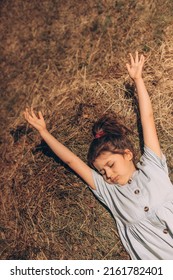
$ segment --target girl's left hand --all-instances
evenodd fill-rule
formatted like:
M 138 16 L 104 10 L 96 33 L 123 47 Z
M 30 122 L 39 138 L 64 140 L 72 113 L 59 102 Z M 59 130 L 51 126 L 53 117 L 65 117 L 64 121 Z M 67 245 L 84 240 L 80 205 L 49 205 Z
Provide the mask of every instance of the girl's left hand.
M 129 75 L 133 80 L 137 80 L 142 78 L 142 70 L 145 60 L 144 56 L 142 55 L 141 54 L 140 59 L 138 53 L 136 50 L 136 54 L 134 59 L 131 53 L 130 54 L 131 65 L 127 63 L 126 65 Z

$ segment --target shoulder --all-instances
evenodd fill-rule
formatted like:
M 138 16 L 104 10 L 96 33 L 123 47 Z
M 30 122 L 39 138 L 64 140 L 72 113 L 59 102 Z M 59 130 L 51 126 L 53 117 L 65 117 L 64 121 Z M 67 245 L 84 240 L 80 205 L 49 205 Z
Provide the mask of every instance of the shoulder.
M 96 188 L 94 191 L 94 192 L 103 193 L 106 188 L 107 188 L 107 184 L 106 182 L 103 178 L 98 172 L 93 169 L 92 170 L 92 174 L 93 178 Z
M 156 167 L 161 169 L 167 173 L 168 173 L 167 162 L 166 164 L 166 159 L 165 155 L 161 152 L 161 157 L 158 156 L 155 152 L 145 145 L 144 147 L 144 151 L 142 155 L 138 164 L 138 168 L 140 164 L 140 166 L 149 166 L 150 168 L 155 166 Z
M 94 170 L 92 170 L 92 174 L 94 182 L 96 188 L 95 189 L 91 189 L 94 194 L 95 194 L 97 198 L 105 204 L 107 205 L 109 204 L 108 201 L 109 199 L 112 195 L 113 187 L 115 190 L 115 186 L 107 183 L 99 173 Z

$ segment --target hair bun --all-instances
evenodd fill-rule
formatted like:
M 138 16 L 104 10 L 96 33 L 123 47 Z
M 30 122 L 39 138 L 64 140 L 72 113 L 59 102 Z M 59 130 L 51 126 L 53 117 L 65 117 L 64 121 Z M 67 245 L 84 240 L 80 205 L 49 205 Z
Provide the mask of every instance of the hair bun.
M 103 129 L 99 131 L 94 135 L 95 140 L 96 139 L 97 139 L 106 135 L 106 134 L 103 130 Z
M 120 122 L 116 117 L 108 116 L 109 115 L 105 115 L 97 121 L 94 125 L 92 131 L 95 139 L 97 139 L 104 136 L 113 136 L 116 138 L 121 138 L 131 131 L 122 124 Z
M 129 149 L 133 154 L 134 156 L 134 148 L 132 143 L 128 134 L 133 131 L 129 129 L 113 115 L 112 114 L 110 115 L 105 115 L 96 122 L 93 127 L 92 130 L 94 137 L 94 138 L 90 145 L 87 158 L 89 166 L 97 171 L 94 164 L 95 161 L 102 153 L 107 152 L 114 153 L 112 154 L 118 153 L 122 155 L 124 154 L 125 150 L 125 149 Z

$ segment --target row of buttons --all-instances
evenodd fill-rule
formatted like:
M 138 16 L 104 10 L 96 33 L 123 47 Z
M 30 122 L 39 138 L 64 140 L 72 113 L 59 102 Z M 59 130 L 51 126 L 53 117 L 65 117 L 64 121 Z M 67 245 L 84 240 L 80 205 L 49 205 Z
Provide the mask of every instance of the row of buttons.
M 138 190 L 137 188 L 134 192 L 135 194 L 139 194 L 140 192 L 139 188 Z M 131 184 L 133 180 L 131 177 L 128 181 L 129 184 Z
M 166 234 L 168 233 L 168 229 L 166 227 L 164 230 L 163 228 L 163 233 Z M 145 206 L 144 209 L 145 212 L 148 212 L 149 211 L 149 207 Z
M 135 195 L 136 194 L 139 194 L 141 192 L 139 191 L 141 190 L 138 189 L 134 190 Z M 131 177 L 128 182 L 130 185 L 132 183 L 133 179 Z
M 145 206 L 144 209 L 145 212 L 148 212 L 149 211 L 149 207 L 147 206 Z M 163 231 L 164 234 L 167 234 L 168 233 L 168 229 L 166 227 Z M 139 188 L 138 190 L 137 188 L 134 192 L 135 194 L 139 194 L 140 192 Z M 133 180 L 131 177 L 128 182 L 130 184 L 131 184 Z M 141 161 L 141 165 L 144 165 L 143 161 L 142 163 Z
M 140 192 L 139 188 L 138 190 L 137 188 L 134 192 L 135 194 L 139 194 Z M 131 177 L 128 181 L 129 184 L 131 184 L 133 180 Z
M 149 211 L 149 207 L 147 206 L 145 206 L 144 209 L 145 212 L 148 212 Z M 166 227 L 164 230 L 163 228 L 163 233 L 166 234 L 168 233 L 168 229 Z
M 145 212 L 148 212 L 149 211 L 149 207 L 147 206 L 145 206 L 144 209 Z M 163 231 L 164 234 L 167 234 L 168 233 L 168 229 L 166 227 Z M 140 191 L 137 189 L 133 192 L 136 194 L 139 194 Z

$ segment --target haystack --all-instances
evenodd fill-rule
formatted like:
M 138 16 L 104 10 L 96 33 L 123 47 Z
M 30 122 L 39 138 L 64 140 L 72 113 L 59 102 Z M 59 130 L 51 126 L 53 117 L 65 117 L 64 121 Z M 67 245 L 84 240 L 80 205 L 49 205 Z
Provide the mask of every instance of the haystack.
M 144 77 L 153 105 L 158 133 L 163 151 L 166 155 L 171 178 L 173 179 L 172 143 L 173 133 L 173 97 L 172 93 L 173 87 L 172 75 L 173 71 L 173 2 L 169 0 L 144 0 L 139 1 L 113 0 L 88 1 L 72 0 L 68 1 L 56 0 L 31 1 L 15 0 L 4 0 L 0 2 L 1 14 L 0 32 L 1 36 L 1 149 L 1 170 L 0 174 L 1 188 L 0 198 L 1 206 L 0 228 L 1 234 L 1 259 L 130 259 L 119 239 L 115 223 L 110 214 L 93 196 L 88 187 L 66 166 L 55 156 L 41 139 L 37 132 L 26 124 L 22 113 L 26 106 L 33 106 L 35 110 L 42 110 L 49 130 L 51 133 L 85 161 L 89 143 L 92 139 L 91 127 L 95 120 L 105 113 L 113 112 L 119 115 L 126 124 L 134 131 L 133 138 L 134 143 L 140 157 L 140 144 L 142 140 L 138 108 L 133 85 L 128 76 L 125 65 L 128 60 L 128 52 L 137 50 L 146 56 L 146 62 L 144 72 Z

